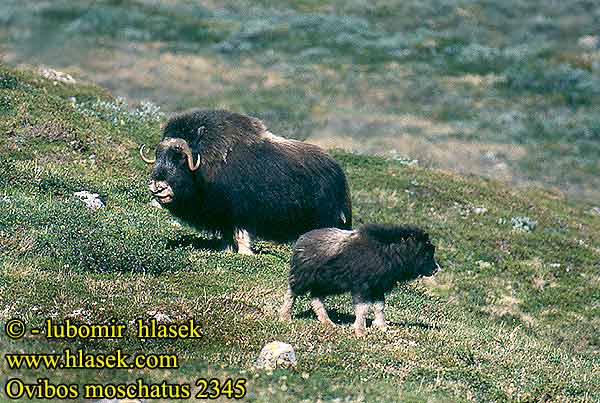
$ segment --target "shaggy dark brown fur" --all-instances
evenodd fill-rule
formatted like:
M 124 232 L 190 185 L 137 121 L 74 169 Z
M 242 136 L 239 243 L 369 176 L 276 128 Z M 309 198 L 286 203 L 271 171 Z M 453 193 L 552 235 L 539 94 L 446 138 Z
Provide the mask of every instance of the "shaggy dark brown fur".
M 373 305 L 375 312 L 374 325 L 382 328 L 386 326 L 383 311 L 384 295 L 399 283 L 411 280 L 419 277 L 432 275 L 439 267 L 434 258 L 435 246 L 431 244 L 428 234 L 416 227 L 392 225 L 368 224 L 358 230 L 350 231 L 333 228 L 317 229 L 301 236 L 296 243 L 294 248 L 289 276 L 289 289 L 280 312 L 281 319 L 291 319 L 291 309 L 295 298 L 300 295 L 310 293 L 313 299 L 312 306 L 320 321 L 327 324 L 332 324 L 320 300 L 324 296 L 351 292 L 356 313 L 355 332 L 361 336 L 365 331 L 365 317 L 369 305 Z
M 164 129 L 162 140 L 158 147 L 150 187 L 157 200 L 174 215 L 196 227 L 221 232 L 229 247 L 250 254 L 249 241 L 252 235 L 276 241 L 292 241 L 309 230 L 326 227 L 351 228 L 352 213 L 349 191 L 345 175 L 337 162 L 317 146 L 272 135 L 259 119 L 222 110 L 201 110 L 180 115 L 170 120 Z M 185 153 L 187 144 L 193 156 L 190 162 Z M 200 164 L 195 172 L 191 167 Z

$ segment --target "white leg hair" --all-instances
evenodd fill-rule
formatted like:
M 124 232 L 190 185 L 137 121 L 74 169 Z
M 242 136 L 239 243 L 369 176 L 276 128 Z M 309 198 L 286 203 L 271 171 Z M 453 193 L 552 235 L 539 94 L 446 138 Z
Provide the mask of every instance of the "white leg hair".
M 360 295 L 352 294 L 355 311 L 356 318 L 353 326 L 356 336 L 364 336 L 366 333 L 366 316 L 368 312 L 369 304 L 365 302 Z
M 375 320 L 373 322 L 373 326 L 385 331 L 387 328 L 387 326 L 384 315 L 384 300 L 382 296 L 382 299 L 373 303 L 373 308 L 375 316 Z
M 279 316 L 282 321 L 287 321 L 291 320 L 291 312 L 295 299 L 295 297 L 291 289 L 288 286 L 288 289 L 285 295 L 283 304 L 282 305 L 279 311 Z
M 240 228 L 234 228 L 234 237 L 237 244 L 238 249 L 238 253 L 246 255 L 253 255 L 251 248 L 251 237 L 248 231 Z
M 323 324 L 330 326 L 334 326 L 334 323 L 331 321 L 323 304 L 319 298 L 313 298 L 311 302 L 311 305 L 313 310 L 317 316 L 319 321 Z

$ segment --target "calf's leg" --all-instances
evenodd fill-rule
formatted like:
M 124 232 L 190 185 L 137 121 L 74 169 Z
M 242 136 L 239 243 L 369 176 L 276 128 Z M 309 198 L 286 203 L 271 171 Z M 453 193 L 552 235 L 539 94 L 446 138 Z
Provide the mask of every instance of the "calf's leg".
M 334 326 L 334 323 L 331 321 L 323 304 L 319 298 L 313 298 L 311 302 L 311 305 L 313 310 L 317 316 L 318 320 L 323 324 L 329 326 Z
M 375 316 L 375 320 L 373 322 L 373 326 L 378 328 L 384 331 L 387 329 L 387 326 L 384 315 L 384 298 L 382 295 L 378 300 L 373 303 L 373 307 Z
M 356 318 L 353 326 L 356 336 L 364 336 L 366 333 L 366 316 L 368 312 L 369 304 L 365 300 L 360 294 L 353 293 L 352 295 Z

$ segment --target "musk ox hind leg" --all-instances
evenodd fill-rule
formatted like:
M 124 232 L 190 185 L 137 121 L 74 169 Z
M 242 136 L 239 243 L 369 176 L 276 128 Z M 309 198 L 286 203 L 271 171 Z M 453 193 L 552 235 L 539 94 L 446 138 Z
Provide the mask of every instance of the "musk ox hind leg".
M 369 307 L 369 303 L 366 302 L 362 295 L 354 293 L 352 295 L 356 318 L 353 326 L 356 336 L 362 336 L 366 335 L 366 318 L 368 311 Z
M 291 321 L 291 313 L 295 300 L 295 296 L 290 287 L 289 286 L 284 299 L 284 301 L 279 311 L 279 316 L 280 320 L 285 321 Z
M 323 324 L 327 326 L 335 326 L 334 324 L 329 317 L 325 308 L 323 304 L 319 298 L 315 297 L 316 298 L 313 298 L 311 302 L 311 306 L 313 310 L 317 316 L 318 320 Z
M 373 322 L 373 326 L 378 328 L 383 331 L 387 330 L 387 325 L 385 320 L 384 311 L 384 304 L 385 304 L 383 295 L 373 303 L 373 307 L 375 318 Z
M 238 253 L 246 255 L 252 255 L 254 254 L 251 249 L 251 237 L 250 233 L 246 230 L 239 228 L 234 228 L 234 235 L 237 246 Z

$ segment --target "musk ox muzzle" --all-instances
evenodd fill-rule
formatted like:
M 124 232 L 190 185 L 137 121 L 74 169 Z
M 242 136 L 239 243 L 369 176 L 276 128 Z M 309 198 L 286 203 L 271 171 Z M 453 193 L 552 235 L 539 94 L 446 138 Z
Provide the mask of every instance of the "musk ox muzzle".
M 160 204 L 164 204 L 169 203 L 173 200 L 174 193 L 172 187 L 165 181 L 158 181 L 152 180 L 149 184 L 150 190 L 153 196 Z
M 168 150 L 172 150 L 177 153 L 183 154 L 186 158 L 187 162 L 187 168 L 192 172 L 193 172 L 199 169 L 201 161 L 200 156 L 197 156 L 195 163 L 191 148 L 185 140 L 178 138 L 167 138 L 160 142 L 157 148 L 157 152 L 163 152 Z M 170 183 L 165 180 L 158 180 L 152 179 L 149 184 L 149 188 L 154 198 L 161 204 L 167 204 L 172 202 L 174 197 L 174 191 Z M 157 158 L 149 158 L 144 155 L 144 145 L 142 145 L 139 150 L 141 159 L 148 164 L 156 164 Z

